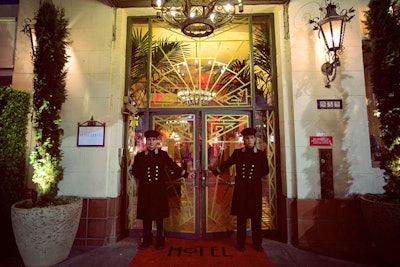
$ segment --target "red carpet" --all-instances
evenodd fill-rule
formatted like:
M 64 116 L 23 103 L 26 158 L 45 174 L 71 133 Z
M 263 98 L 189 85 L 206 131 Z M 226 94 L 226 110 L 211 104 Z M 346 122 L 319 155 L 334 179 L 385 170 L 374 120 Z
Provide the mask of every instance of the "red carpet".
M 174 238 L 166 238 L 165 247 L 163 250 L 155 250 L 154 245 L 144 250 L 139 250 L 131 262 L 129 267 L 190 267 L 245 267 L 249 266 L 254 267 L 273 267 L 265 252 L 259 252 L 254 249 L 252 245 L 251 238 L 247 240 L 244 252 L 239 252 L 236 248 L 236 239 L 191 240 Z

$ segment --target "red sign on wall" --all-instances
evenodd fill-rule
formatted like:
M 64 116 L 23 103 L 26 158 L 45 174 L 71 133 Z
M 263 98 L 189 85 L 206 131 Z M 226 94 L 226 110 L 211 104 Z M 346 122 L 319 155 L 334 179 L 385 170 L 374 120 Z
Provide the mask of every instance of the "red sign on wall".
M 310 146 L 333 146 L 333 137 L 331 136 L 310 136 Z

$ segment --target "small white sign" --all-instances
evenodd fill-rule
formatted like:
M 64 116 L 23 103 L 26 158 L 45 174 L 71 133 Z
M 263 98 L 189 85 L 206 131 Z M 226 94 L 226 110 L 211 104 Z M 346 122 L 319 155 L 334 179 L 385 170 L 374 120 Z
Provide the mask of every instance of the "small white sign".
M 78 135 L 77 146 L 104 146 L 104 142 L 105 128 L 104 126 L 78 126 Z

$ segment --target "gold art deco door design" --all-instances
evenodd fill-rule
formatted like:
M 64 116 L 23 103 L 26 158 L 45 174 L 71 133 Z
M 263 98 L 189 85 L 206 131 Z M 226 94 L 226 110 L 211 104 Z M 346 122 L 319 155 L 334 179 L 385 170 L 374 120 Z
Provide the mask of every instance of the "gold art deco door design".
M 236 230 L 236 217 L 230 215 L 231 202 L 235 183 L 235 176 L 236 174 L 235 165 L 226 171 L 215 177 L 209 170 L 207 173 L 204 184 L 205 212 L 205 222 L 204 229 L 206 235 L 211 235 L 220 232 L 228 232 Z M 205 143 L 207 147 L 206 160 L 207 165 L 204 169 L 213 169 L 230 156 L 234 150 L 243 146 L 243 141 L 240 131 L 249 126 L 249 116 L 246 114 L 206 114 L 204 125 L 207 125 Z M 271 211 L 270 206 L 267 200 L 268 182 L 268 178 L 264 178 L 262 183 L 263 189 L 263 210 L 262 229 L 266 230 L 271 228 Z M 257 143 L 260 143 L 260 137 L 257 137 Z M 265 148 L 258 147 L 262 149 L 267 153 Z
M 194 114 L 183 114 L 179 115 L 153 115 L 153 128 L 161 133 L 161 139 L 160 146 L 162 150 L 167 151 L 170 157 L 179 165 L 190 173 L 195 171 L 196 154 L 195 143 L 195 123 L 196 119 Z M 196 223 L 197 219 L 196 212 L 196 186 L 195 179 L 185 178 L 182 177 L 177 179 L 171 179 L 167 182 L 168 198 L 170 209 L 170 217 L 164 221 L 166 231 L 183 233 L 194 234 L 196 230 Z
M 249 22 L 251 20 L 247 17 L 239 18 L 210 37 L 198 39 L 194 39 L 184 35 L 179 30 L 169 28 L 166 24 L 153 19 L 146 23 L 138 21 L 133 25 L 131 30 L 133 43 L 132 54 L 132 64 L 131 74 L 133 78 L 130 93 L 131 102 L 138 107 L 162 108 L 197 107 L 250 107 L 252 102 L 251 90 L 252 78 L 251 74 Z M 151 33 L 149 29 L 149 22 L 151 26 Z
M 209 170 L 214 168 L 232 154 L 233 150 L 244 145 L 240 133 L 242 129 L 249 126 L 250 112 L 227 114 L 208 114 L 199 112 L 195 114 L 162 114 L 152 115 L 152 127 L 161 133 L 159 147 L 168 153 L 172 159 L 185 169 L 196 174 L 195 179 L 170 179 L 167 183 L 170 208 L 170 217 L 165 220 L 166 231 L 175 235 L 200 236 L 206 237 L 223 232 L 233 232 L 236 228 L 236 218 L 230 215 L 230 210 L 236 172 L 234 165 L 227 171 L 216 177 Z M 257 139 L 257 147 L 268 155 L 270 172 L 267 178 L 262 181 L 263 196 L 262 230 L 272 230 L 276 229 L 277 212 L 276 207 L 276 166 L 274 134 L 273 130 L 274 112 L 257 112 L 255 125 L 258 130 Z M 141 221 L 136 219 L 136 185 L 134 177 L 129 177 L 128 182 L 128 229 L 141 229 Z M 145 149 L 145 141 L 143 137 L 143 133 L 139 133 L 133 138 L 135 154 Z M 145 115 L 141 119 L 146 120 Z
M 236 227 L 235 218 L 229 215 L 231 195 L 234 184 L 234 168 L 220 177 L 215 177 L 208 171 L 214 164 L 228 156 L 233 149 L 241 145 L 241 140 L 236 134 L 245 126 L 254 125 L 261 136 L 257 140 L 257 145 L 266 151 L 269 161 L 270 173 L 263 183 L 264 200 L 263 205 L 263 230 L 277 230 L 277 161 L 278 145 L 275 139 L 278 130 L 275 126 L 277 111 L 274 81 L 274 56 L 271 33 L 273 18 L 263 15 L 249 17 L 239 17 L 232 23 L 206 38 L 196 39 L 189 38 L 176 29 L 172 29 L 163 23 L 151 18 L 133 18 L 130 30 L 132 47 L 128 54 L 131 58 L 130 67 L 130 83 L 127 100 L 129 108 L 127 139 L 128 152 L 127 169 L 129 169 L 135 155 L 145 148 L 144 131 L 149 127 L 154 127 L 163 133 L 161 145 L 179 164 L 183 164 L 197 173 L 195 181 L 183 180 L 171 181 L 169 185 L 172 209 L 171 216 L 166 222 L 166 229 L 171 233 L 205 235 L 221 232 L 233 231 Z M 141 221 L 136 220 L 136 185 L 128 170 L 126 183 L 127 191 L 127 229 L 141 229 Z M 183 150 L 190 151 L 190 157 L 181 155 Z M 185 112 L 194 114 L 181 114 Z
M 276 156 L 277 144 L 275 138 L 275 112 L 272 110 L 264 110 L 262 111 L 257 111 L 256 116 L 255 127 L 259 135 L 256 142 L 257 148 L 266 152 L 269 166 L 269 173 L 266 180 L 263 183 L 263 202 L 262 225 L 262 229 L 267 230 L 276 230 L 278 226 L 277 225 L 278 220 L 277 215 L 278 212 L 277 207 L 277 163 Z
M 195 171 L 194 164 L 197 158 L 194 139 L 195 135 L 194 133 L 195 115 L 191 114 L 183 114 L 179 115 L 152 115 L 152 128 L 160 132 L 161 135 L 158 147 L 167 152 L 172 159 L 179 165 L 190 173 Z M 197 234 L 196 227 L 198 228 L 198 220 L 196 212 L 196 184 L 195 179 L 173 178 L 173 173 L 168 173 L 169 179 L 167 183 L 168 198 L 170 209 L 170 217 L 164 220 L 165 224 L 165 229 L 167 232 L 182 233 L 190 235 Z M 136 220 L 136 210 L 137 200 L 136 191 L 138 186 L 134 178 L 130 174 L 127 184 L 128 198 L 128 223 L 127 227 L 130 229 L 142 229 L 141 220 Z M 132 138 L 132 149 L 136 150 L 134 154 L 146 149 L 143 133 L 141 133 Z

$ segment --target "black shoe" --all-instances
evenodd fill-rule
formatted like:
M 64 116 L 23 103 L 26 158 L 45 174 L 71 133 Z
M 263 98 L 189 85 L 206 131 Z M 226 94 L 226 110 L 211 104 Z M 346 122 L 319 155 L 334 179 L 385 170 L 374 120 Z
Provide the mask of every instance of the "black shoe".
M 138 249 L 140 250 L 144 250 L 148 248 L 151 244 L 150 242 L 143 242 L 139 245 Z
M 242 252 L 245 251 L 245 247 L 244 246 L 240 246 L 239 244 L 238 249 L 238 251 Z
M 254 247 L 256 251 L 262 252 L 263 251 L 263 247 L 261 245 L 257 245 Z
M 156 246 L 156 250 L 160 250 L 164 249 L 164 242 L 157 242 Z

